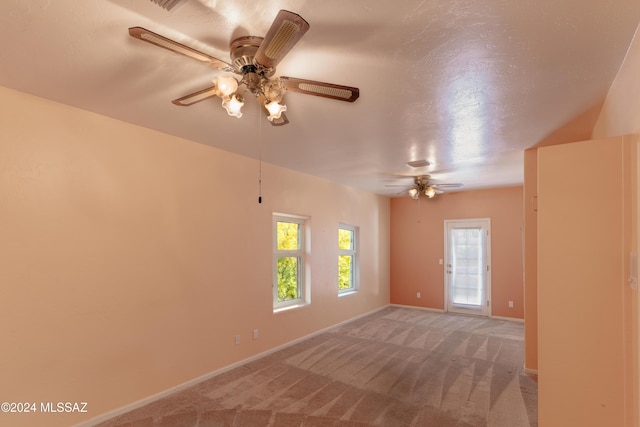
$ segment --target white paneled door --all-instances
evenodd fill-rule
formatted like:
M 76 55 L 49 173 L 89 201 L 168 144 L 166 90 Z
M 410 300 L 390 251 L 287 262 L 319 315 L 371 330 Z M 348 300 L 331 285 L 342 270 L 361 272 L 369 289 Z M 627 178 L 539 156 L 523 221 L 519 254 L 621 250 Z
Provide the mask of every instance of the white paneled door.
M 490 219 L 473 219 L 471 220 L 445 220 L 445 291 L 447 311 L 484 316 L 490 316 Z

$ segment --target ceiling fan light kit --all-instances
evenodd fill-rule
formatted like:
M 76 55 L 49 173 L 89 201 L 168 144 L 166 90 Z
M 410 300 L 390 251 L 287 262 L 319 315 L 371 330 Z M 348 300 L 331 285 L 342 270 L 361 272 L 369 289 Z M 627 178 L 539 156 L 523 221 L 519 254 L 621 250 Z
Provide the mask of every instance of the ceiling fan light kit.
M 433 183 L 430 175 L 423 175 L 414 177 L 414 183 L 413 187 L 406 191 L 411 199 L 418 200 L 422 194 L 423 195 L 430 199 L 435 197 L 436 195 L 444 193 L 443 188 L 453 188 L 462 187 L 462 184 L 456 183 Z
M 222 107 L 227 111 L 228 115 L 239 118 L 243 117 L 242 116 L 241 108 L 244 106 L 244 100 L 241 95 L 233 94 L 231 97 L 223 98 L 222 103 Z
M 237 90 L 239 85 L 237 80 L 234 77 L 226 75 L 219 75 L 212 80 L 216 87 L 216 95 L 223 99 L 230 98 Z
M 240 118 L 242 114 L 241 110 L 244 103 L 243 91 L 247 90 L 254 95 L 265 112 L 270 123 L 276 127 L 289 123 L 284 113 L 288 109 L 282 102 L 285 93 L 289 91 L 349 102 L 355 101 L 359 96 L 358 88 L 311 80 L 288 77 L 274 77 L 276 66 L 309 29 L 309 24 L 300 15 L 284 10 L 280 10 L 264 38 L 255 36 L 245 36 L 237 38 L 230 43 L 231 64 L 140 27 L 129 28 L 130 35 L 135 38 L 175 52 L 205 63 L 221 71 L 234 72 L 242 76 L 241 81 L 229 75 L 220 75 L 213 79 L 214 86 L 196 92 L 171 101 L 176 105 L 189 106 L 215 96 L 222 98 L 222 106 L 230 116 Z
M 265 107 L 270 114 L 267 118 L 270 121 L 281 118 L 282 113 L 287 110 L 287 109 L 286 105 L 282 105 L 280 104 L 276 101 L 271 101 L 271 102 L 265 105 Z

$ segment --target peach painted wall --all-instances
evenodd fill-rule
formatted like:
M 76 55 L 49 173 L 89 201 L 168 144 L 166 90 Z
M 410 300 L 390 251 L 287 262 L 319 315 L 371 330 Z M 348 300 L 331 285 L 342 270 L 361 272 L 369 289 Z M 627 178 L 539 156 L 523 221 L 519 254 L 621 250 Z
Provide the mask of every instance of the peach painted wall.
M 640 72 L 640 25 L 631 43 L 624 61 L 610 89 L 599 117 L 593 131 L 592 139 L 604 138 L 610 136 L 640 133 L 640 80 L 638 76 Z
M 592 120 L 592 108 L 539 142 L 525 153 L 525 280 L 526 295 L 525 326 L 525 367 L 532 370 L 537 370 L 537 331 L 531 325 L 537 322 L 537 301 L 531 297 L 537 292 L 536 275 L 537 266 L 536 251 L 537 216 L 527 213 L 527 205 L 532 197 L 537 195 L 537 147 L 547 146 L 635 133 L 640 133 L 640 82 L 637 78 L 640 73 L 640 36 L 638 32 L 639 26 L 631 43 L 624 61 L 596 118 L 593 130 L 590 135 L 582 135 L 576 129 L 581 129 Z M 636 324 L 634 330 L 640 329 L 640 324 Z M 633 306 L 639 305 L 637 298 Z M 639 342 L 636 335 L 633 342 Z
M 524 315 L 522 246 L 523 196 L 523 187 L 504 188 L 447 193 L 431 200 L 416 201 L 407 197 L 391 199 L 391 303 L 444 310 L 444 270 L 438 259 L 444 259 L 444 219 L 491 218 L 491 252 L 492 266 L 491 287 L 492 315 L 522 319 Z M 514 301 L 514 308 L 508 308 L 508 301 Z M 422 294 L 420 300 L 416 296 L 418 291 Z
M 524 327 L 525 356 L 524 367 L 529 371 L 536 371 L 538 367 L 538 312 L 537 279 L 537 163 L 537 149 L 530 149 L 524 151 L 524 185 L 523 190 L 524 194 L 523 201 L 524 227 L 524 315 L 525 322 Z
M 0 287 L 0 323 L 3 327 L 0 372 L 1 400 L 21 402 L 88 402 L 88 414 L 3 414 L 0 422 L 18 426 L 63 426 L 93 418 L 335 324 L 389 304 L 389 199 L 355 190 L 275 166 L 263 165 L 263 204 L 257 204 L 256 181 L 240 178 L 257 175 L 257 161 L 0 87 Z M 276 314 L 272 313 L 272 212 L 310 215 L 312 305 Z M 340 221 L 361 227 L 361 291 L 354 295 L 337 298 L 337 228 Z M 252 329 L 259 328 L 259 340 L 251 340 Z M 241 345 L 234 345 L 235 335 L 241 335 Z
M 631 426 L 633 417 L 633 381 L 635 368 L 632 364 L 629 329 L 632 325 L 631 316 L 628 255 L 632 248 L 632 231 L 633 192 L 637 192 L 635 162 L 637 138 L 633 136 L 589 141 L 538 148 L 538 290 L 539 426 Z M 597 179 L 593 179 L 594 170 L 598 170 Z
M 640 73 L 640 25 L 631 43 L 624 61 L 610 89 L 596 125 L 593 131 L 593 138 L 604 138 L 618 135 L 635 134 L 640 134 L 640 81 L 638 77 Z M 639 378 L 640 366 L 640 316 L 637 309 L 640 304 L 640 294 L 635 290 L 627 289 L 625 297 L 626 307 L 631 317 L 625 328 L 627 342 L 631 344 L 626 359 L 630 359 L 633 370 L 631 385 L 632 391 L 631 397 L 634 417 L 632 426 L 640 426 L 640 382 Z M 638 253 L 640 214 L 640 208 L 638 198 L 638 192 L 640 176 L 638 176 L 630 200 L 634 209 L 631 215 L 631 225 L 632 229 L 631 240 L 632 250 Z M 640 165 L 640 151 L 635 155 L 636 165 Z M 633 157 L 633 152 L 624 155 Z

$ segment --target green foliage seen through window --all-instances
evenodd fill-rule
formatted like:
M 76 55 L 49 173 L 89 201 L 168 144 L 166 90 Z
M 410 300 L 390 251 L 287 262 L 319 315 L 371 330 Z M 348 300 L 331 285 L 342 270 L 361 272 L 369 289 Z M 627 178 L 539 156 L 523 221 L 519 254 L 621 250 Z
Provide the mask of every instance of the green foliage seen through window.
M 278 302 L 290 301 L 299 298 L 298 256 L 289 256 L 287 257 L 278 257 L 277 262 L 278 298 Z M 289 222 L 283 222 L 277 221 L 277 246 L 278 250 L 285 250 L 296 251 L 300 249 L 300 224 Z
M 339 290 L 341 290 L 353 288 L 353 255 L 339 255 L 338 260 L 338 284 Z M 339 236 L 338 246 L 340 250 L 347 251 L 352 251 L 354 248 L 354 234 L 352 230 L 348 229 L 339 228 L 338 238 Z

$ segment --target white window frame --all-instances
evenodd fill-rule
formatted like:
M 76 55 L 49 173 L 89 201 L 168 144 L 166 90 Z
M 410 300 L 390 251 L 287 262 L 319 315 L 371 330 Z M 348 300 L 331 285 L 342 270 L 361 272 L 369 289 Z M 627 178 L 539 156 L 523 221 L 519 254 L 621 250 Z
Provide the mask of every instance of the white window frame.
M 360 274 L 359 257 L 359 227 L 344 223 L 340 223 L 338 227 L 338 237 L 340 229 L 348 230 L 352 232 L 352 236 L 353 248 L 350 250 L 340 249 L 338 245 L 338 261 L 340 256 L 352 256 L 352 285 L 350 288 L 342 289 L 339 288 L 339 270 L 336 279 L 336 286 L 338 289 L 338 295 L 343 296 L 352 294 L 358 292 L 360 287 L 359 278 Z
M 304 306 L 310 304 L 309 271 L 307 264 L 308 243 L 310 239 L 308 235 L 309 231 L 308 221 L 310 217 L 304 216 L 280 213 L 274 213 L 272 226 L 273 234 L 273 260 L 272 264 L 273 274 L 272 280 L 273 292 L 273 311 L 276 312 Z M 277 267 L 278 259 L 284 257 L 297 257 L 297 270 L 298 298 L 285 301 L 278 301 L 278 269 Z M 299 248 L 296 250 L 278 250 L 278 242 L 277 223 L 282 222 L 295 223 L 299 224 Z

